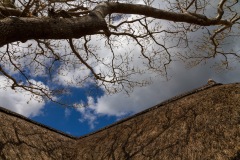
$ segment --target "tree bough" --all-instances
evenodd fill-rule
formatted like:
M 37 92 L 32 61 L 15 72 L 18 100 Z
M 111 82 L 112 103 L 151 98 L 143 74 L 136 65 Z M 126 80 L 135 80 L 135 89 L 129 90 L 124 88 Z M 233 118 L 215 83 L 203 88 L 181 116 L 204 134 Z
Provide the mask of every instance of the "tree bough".
M 122 90 L 129 91 L 135 86 L 142 86 L 148 84 L 149 80 L 139 80 L 135 75 L 141 75 L 146 71 L 155 72 L 162 75 L 167 75 L 167 67 L 177 56 L 181 59 L 193 59 L 192 64 L 195 65 L 214 57 L 220 56 L 223 67 L 229 67 L 229 57 L 234 57 L 240 62 L 239 50 L 227 49 L 223 47 L 231 38 L 239 36 L 240 15 L 237 7 L 238 3 L 233 1 L 222 0 L 218 2 L 192 0 L 184 1 L 179 0 L 175 1 L 167 0 L 164 2 L 159 3 L 153 0 L 142 1 L 141 4 L 132 2 L 128 3 L 121 3 L 113 1 L 101 2 L 89 0 L 85 1 L 53 1 L 31 0 L 27 1 L 21 0 L 17 0 L 14 7 L 0 5 L 0 44 L 1 48 L 0 53 L 0 70 L 1 74 L 11 80 L 13 89 L 21 88 L 38 95 L 47 96 L 50 100 L 52 92 L 44 91 L 41 88 L 36 92 L 28 88 L 36 90 L 39 86 L 27 83 L 19 83 L 16 77 L 11 72 L 12 69 L 17 70 L 21 78 L 21 82 L 26 82 L 36 77 L 30 73 L 24 71 L 34 68 L 49 79 L 57 74 L 64 76 L 63 69 L 77 67 L 84 71 L 88 70 L 88 74 L 82 75 L 67 83 L 74 83 L 80 86 L 87 82 L 94 80 L 97 85 L 102 87 L 111 94 Z M 130 49 L 128 53 L 118 53 L 119 47 L 132 46 L 137 46 L 134 50 Z M 137 66 L 132 62 L 137 60 L 133 53 L 138 52 L 138 56 L 143 62 L 145 68 Z M 193 43 L 193 33 L 202 33 L 202 40 L 197 40 Z M 106 48 L 106 53 L 105 57 L 99 54 L 102 48 Z M 106 42 L 97 44 L 96 39 Z M 211 10 L 213 5 L 216 5 L 216 11 Z

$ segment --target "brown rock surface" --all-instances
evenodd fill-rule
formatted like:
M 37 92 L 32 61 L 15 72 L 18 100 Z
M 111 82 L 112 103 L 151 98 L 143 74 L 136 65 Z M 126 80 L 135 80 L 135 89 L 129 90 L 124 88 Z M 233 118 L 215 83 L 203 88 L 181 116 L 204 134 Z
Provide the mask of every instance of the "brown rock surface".
M 152 159 L 175 160 L 181 159 L 192 160 L 214 160 L 237 159 L 240 149 L 240 83 L 224 85 L 213 85 L 209 87 L 204 87 L 171 99 L 136 115 L 105 128 L 97 132 L 78 138 L 72 137 L 44 126 L 4 109 L 0 109 L 0 159 L 80 159 L 78 160 L 91 159 L 95 160 L 99 159 L 132 159 L 141 160 Z

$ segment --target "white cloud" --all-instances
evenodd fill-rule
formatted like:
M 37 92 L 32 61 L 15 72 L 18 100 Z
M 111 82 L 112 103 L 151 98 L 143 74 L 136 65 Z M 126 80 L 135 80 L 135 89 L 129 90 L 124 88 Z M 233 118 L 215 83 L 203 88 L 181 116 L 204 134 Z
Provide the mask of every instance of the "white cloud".
M 64 66 L 60 67 L 58 71 L 58 74 L 55 75 L 54 80 L 56 82 L 64 86 L 82 87 L 87 84 L 90 80 L 88 77 L 91 71 L 82 65 L 79 64 L 73 67 L 72 65 Z M 80 80 L 81 82 L 81 79 L 85 79 L 86 78 L 86 80 L 84 84 L 79 83 Z
M 187 70 L 185 69 L 183 65 L 180 64 L 172 66 L 174 67 L 171 72 L 172 74 L 171 80 L 167 81 L 163 80 L 161 77 L 157 77 L 153 78 L 153 83 L 145 87 L 137 88 L 128 96 L 124 93 L 120 93 L 112 95 L 103 95 L 102 97 L 98 98 L 96 103 L 90 107 L 92 112 L 95 116 L 100 115 L 122 116 L 128 113 L 136 113 L 145 109 L 153 106 L 165 100 L 174 96 L 206 84 L 208 79 L 211 78 L 220 83 L 231 83 L 240 81 L 240 67 L 232 71 L 225 71 L 218 73 L 213 69 L 210 68 L 209 65 L 201 66 Z M 94 115 L 90 115 L 93 117 Z
M 82 123 L 86 121 L 87 121 L 87 122 L 91 129 L 94 129 L 96 124 L 99 122 L 95 121 L 98 119 L 96 118 L 100 115 L 97 115 L 93 107 L 95 106 L 93 106 L 94 102 L 94 99 L 92 97 L 88 97 L 88 102 L 89 106 L 87 108 L 85 107 L 80 107 L 76 110 L 79 111 L 81 114 L 81 118 L 79 118 L 79 122 Z M 79 104 L 79 106 L 84 106 L 84 104 Z
M 42 110 L 45 104 L 45 101 L 39 97 L 38 99 L 32 99 L 31 95 L 29 92 L 22 90 L 17 90 L 19 91 L 12 90 L 9 86 L 12 84 L 5 78 L 6 77 L 0 76 L 0 106 L 1 106 L 8 109 L 18 113 L 27 117 L 33 117 L 38 115 L 41 114 L 41 108 Z
M 240 80 L 240 71 L 239 62 L 232 62 L 231 66 L 237 66 L 236 70 L 226 70 L 218 73 L 213 66 L 214 63 L 219 63 L 221 55 L 213 59 L 209 59 L 206 64 L 201 64 L 198 66 L 191 69 L 186 69 L 185 64 L 176 61 L 171 64 L 168 70 L 168 74 L 171 80 L 166 81 L 165 77 L 162 77 L 156 73 L 149 71 L 146 66 L 141 59 L 136 58 L 140 55 L 138 48 L 137 50 L 135 45 L 133 46 L 126 44 L 122 40 L 122 45 L 127 47 L 120 47 L 116 52 L 116 54 L 125 54 L 124 50 L 134 51 L 128 54 L 128 56 L 131 57 L 131 65 L 137 66 L 143 70 L 145 69 L 147 71 L 141 75 L 135 75 L 131 77 L 133 80 L 137 80 L 148 79 L 150 76 L 152 79 L 152 84 L 140 88 L 136 87 L 130 95 L 129 97 L 122 92 L 112 95 L 108 95 L 106 94 L 101 97 L 97 98 L 96 104 L 90 106 L 93 114 L 100 115 L 123 116 L 129 113 L 136 113 L 140 111 L 153 106 L 171 97 L 201 86 L 202 85 L 206 84 L 208 79 L 211 78 L 221 83 L 228 83 L 235 82 Z M 105 69 L 101 66 L 96 66 L 96 70 L 101 71 L 99 70 L 105 71 Z M 109 52 L 102 50 L 98 55 L 104 55 Z M 199 37 L 202 35 L 194 35 Z
M 67 108 L 66 108 L 64 112 L 65 118 L 68 118 L 71 114 L 71 110 Z
M 196 87 L 206 84 L 207 79 L 211 78 L 219 82 L 228 83 L 240 80 L 240 72 L 238 67 L 233 71 L 229 71 L 218 74 L 211 68 L 208 66 L 200 66 L 190 70 L 186 70 L 182 65 L 173 63 L 171 66 L 172 68 L 168 73 L 173 77 L 168 81 L 166 81 L 155 73 L 151 73 L 148 69 L 146 65 L 148 62 L 143 58 L 138 59 L 141 55 L 140 50 L 141 48 L 131 41 L 129 41 L 129 37 L 123 37 L 119 36 L 113 41 L 114 43 L 115 58 L 114 65 L 123 67 L 127 63 L 122 63 L 121 56 L 128 59 L 130 68 L 134 67 L 149 73 L 146 74 L 130 76 L 131 80 L 143 80 L 152 77 L 152 83 L 149 85 L 141 88 L 137 88 L 128 96 L 122 92 L 112 95 L 105 94 L 94 102 L 92 97 L 88 97 L 88 102 L 89 106 L 85 108 L 81 106 L 78 110 L 82 116 L 79 120 L 81 122 L 88 122 L 91 128 L 93 129 L 97 123 L 97 118 L 102 115 L 108 115 L 120 117 L 130 113 L 136 113 L 157 104 L 166 99 Z M 79 62 L 79 61 L 71 52 L 68 47 L 66 41 L 61 41 L 61 45 L 55 45 L 59 47 L 55 51 L 66 60 L 64 64 L 60 66 L 58 71 L 53 80 L 64 86 L 82 87 L 92 80 L 86 78 L 91 74 L 89 70 Z M 5 78 L 0 75 L 0 105 L 28 117 L 38 115 L 45 104 L 44 100 L 39 102 L 33 98 L 31 101 L 31 95 L 25 91 L 22 91 L 17 93 L 9 87 L 4 89 L 3 86 L 7 83 Z M 109 47 L 101 36 L 92 36 L 92 39 L 89 45 L 95 55 L 93 56 L 90 52 L 87 63 L 94 67 L 96 73 L 104 73 L 110 81 L 112 74 L 112 67 L 111 69 L 113 55 L 110 51 Z M 23 66 L 27 66 L 32 76 L 44 75 L 46 72 L 45 68 L 35 62 L 31 64 L 32 60 L 39 51 L 40 50 L 32 50 L 30 55 L 18 59 L 17 57 L 16 61 Z M 27 43 L 20 45 L 27 48 L 18 49 L 17 46 L 14 51 L 16 57 L 29 52 L 28 45 L 32 43 L 28 41 Z M 82 57 L 86 59 L 86 53 L 84 52 L 84 40 L 79 40 L 76 45 Z M 239 38 L 237 37 L 224 49 L 233 48 L 236 52 L 238 49 L 238 43 Z M 161 67 L 165 57 L 162 52 L 153 60 Z M 37 57 L 39 62 L 45 64 L 51 63 L 49 59 L 43 56 Z M 144 32 L 136 22 L 133 26 L 134 33 L 139 33 Z M 149 55 L 153 54 L 150 46 L 157 47 L 151 44 L 154 41 L 143 41 L 144 45 L 149 45 Z M 156 26 L 168 28 L 166 21 L 159 20 L 160 23 Z M 166 4 L 158 1 L 154 1 L 153 6 L 161 6 L 162 9 Z M 11 74 L 16 73 L 13 66 L 5 66 Z M 65 117 L 67 118 L 71 113 L 70 109 L 65 109 Z M 131 20 L 133 18 L 138 16 L 136 15 L 127 15 L 125 19 Z M 118 30 L 125 32 L 128 30 L 127 24 Z M 95 56 L 104 61 L 105 64 L 99 63 L 95 58 Z M 200 31 L 191 36 L 195 41 Z M 216 10 L 211 10 L 211 14 L 207 13 L 210 15 L 216 15 Z M 162 42 L 162 34 L 156 39 L 160 42 Z M 5 56 L 6 60 L 4 62 L 9 65 L 7 56 Z M 33 80 L 34 84 L 44 85 Z M 36 43 L 33 43 L 32 48 L 36 48 Z M 1 48 L 3 54 L 5 48 Z M 138 1 L 139 4 L 144 1 Z M 117 20 L 115 24 L 120 23 Z M 148 25 L 152 27 L 156 25 Z M 46 51 L 47 54 L 52 55 Z
M 141 88 L 137 88 L 128 96 L 122 92 L 112 95 L 108 95 L 106 94 L 98 98 L 95 103 L 91 97 L 88 98 L 89 107 L 78 109 L 82 116 L 79 120 L 81 122 L 88 122 L 92 129 L 96 125 L 98 116 L 105 115 L 110 115 L 119 117 L 129 113 L 135 113 L 159 103 L 164 100 L 173 96 L 202 85 L 206 83 L 209 78 L 213 79 L 220 82 L 227 83 L 239 81 L 239 70 L 229 71 L 218 74 L 208 65 L 200 66 L 190 70 L 186 70 L 182 65 L 172 62 L 171 69 L 167 71 L 171 78 L 169 81 L 165 81 L 164 79 L 156 75 L 159 73 L 153 73 L 149 71 L 147 65 L 148 61 L 141 56 L 140 50 L 141 48 L 131 41 L 129 41 L 129 37 L 123 37 L 119 36 L 115 39 L 114 44 L 115 58 L 114 65 L 118 66 L 122 63 L 121 56 L 129 60 L 129 67 L 137 67 L 142 71 L 149 72 L 146 74 L 130 76 L 131 80 L 138 80 L 140 81 L 152 77 L 152 83 L 149 85 Z M 90 71 L 83 66 L 76 57 L 72 54 L 65 57 L 68 64 L 64 64 L 59 68 L 58 73 L 60 73 L 55 75 L 54 80 L 60 84 L 66 86 L 79 87 L 83 87 L 84 82 L 89 82 L 89 80 L 85 81 L 83 80 L 90 75 Z M 90 49 L 92 49 L 94 56 L 89 53 L 87 63 L 94 67 L 95 73 L 105 73 L 110 80 L 112 75 L 111 73 L 112 69 L 111 66 L 113 54 L 111 53 L 108 45 L 106 45 L 106 40 L 99 36 L 93 36 L 89 43 Z M 166 57 L 162 51 L 153 60 L 156 65 L 163 66 L 163 62 Z M 84 40 L 79 40 L 76 45 L 82 57 L 86 59 L 86 54 L 84 51 Z M 195 41 L 192 42 L 196 42 L 198 38 L 202 38 L 202 30 L 200 30 L 188 37 Z M 156 47 L 153 43 L 153 41 L 143 41 L 144 45 L 149 45 L 149 55 L 153 54 L 151 46 Z M 136 25 L 132 25 L 135 33 L 143 32 L 140 26 Z M 168 28 L 166 21 L 159 21 L 159 27 Z M 126 19 L 130 20 L 137 15 L 127 15 Z M 95 56 L 104 61 L 104 64 L 99 63 L 95 58 Z M 123 31 L 123 32 L 128 29 L 126 25 L 118 30 Z M 161 34 L 157 39 L 160 42 L 164 41 Z M 65 110 L 65 116 L 66 118 L 69 114 L 68 110 Z M 63 47 L 62 48 L 62 52 L 59 51 L 60 54 L 64 54 Z M 233 45 L 231 48 L 238 47 L 238 45 Z M 176 50 L 171 50 L 171 54 L 179 48 L 174 49 Z M 127 63 L 123 63 L 122 68 Z M 158 1 L 154 2 L 158 5 Z M 119 24 L 118 20 L 115 24 Z M 153 27 L 153 25 L 149 25 L 149 27 Z M 162 3 L 160 6 L 163 7 Z

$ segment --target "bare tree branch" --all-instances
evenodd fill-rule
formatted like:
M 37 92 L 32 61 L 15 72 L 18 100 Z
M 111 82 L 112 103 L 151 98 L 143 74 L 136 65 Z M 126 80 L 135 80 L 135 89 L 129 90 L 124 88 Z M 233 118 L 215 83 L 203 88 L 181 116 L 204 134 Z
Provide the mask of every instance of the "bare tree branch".
M 105 2 L 88 0 L 84 1 L 68 1 L 19 0 L 12 7 L 0 5 L 0 73 L 12 82 L 12 89 L 21 88 L 28 91 L 33 94 L 48 98 L 55 102 L 54 96 L 57 92 L 63 94 L 54 87 L 48 89 L 36 84 L 32 84 L 32 80 L 41 75 L 47 81 L 56 83 L 57 76 L 66 76 L 68 72 L 74 69 L 78 71 L 88 71 L 82 75 L 78 75 L 70 80 L 66 80 L 68 84 L 81 86 L 90 81 L 101 87 L 108 93 L 115 93 L 123 90 L 128 93 L 136 86 L 143 86 L 151 82 L 151 78 L 147 79 L 141 79 L 138 77 L 146 72 L 153 72 L 159 75 L 168 76 L 168 68 L 174 60 L 190 61 L 192 66 L 205 62 L 210 59 L 218 56 L 222 65 L 229 69 L 231 65 L 229 60 L 232 58 L 240 62 L 240 51 L 233 47 L 227 48 L 223 47 L 230 42 L 232 37 L 237 38 L 240 34 L 239 30 L 240 18 L 237 2 L 224 0 L 214 1 L 208 1 L 190 0 L 186 1 L 180 0 L 175 1 L 167 0 L 163 4 L 153 0 L 144 0 L 142 4 L 137 4 L 132 0 L 126 3 L 122 3 L 111 1 Z M 18 75 L 17 79 L 14 74 Z

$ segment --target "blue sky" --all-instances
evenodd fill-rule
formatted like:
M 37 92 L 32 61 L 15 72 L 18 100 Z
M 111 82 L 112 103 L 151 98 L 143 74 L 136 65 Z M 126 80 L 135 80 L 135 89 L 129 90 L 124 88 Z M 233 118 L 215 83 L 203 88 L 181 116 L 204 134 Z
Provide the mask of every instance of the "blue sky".
M 119 101 L 121 101 L 123 105 L 129 105 L 128 108 L 134 107 L 137 112 L 131 111 L 127 114 L 123 116 L 115 116 L 111 115 L 103 114 L 98 115 L 93 113 L 93 115 L 97 116 L 94 123 L 93 129 L 90 124 L 88 119 L 84 121 L 80 121 L 82 114 L 75 109 L 62 107 L 57 105 L 53 103 L 48 103 L 44 108 L 41 114 L 35 117 L 32 117 L 32 119 L 44 124 L 52 127 L 56 129 L 75 136 L 81 136 L 90 133 L 113 123 L 125 117 L 147 108 L 151 107 L 159 103 L 164 100 L 181 93 L 201 86 L 206 84 L 208 79 L 212 78 L 216 81 L 222 83 L 229 83 L 240 82 L 240 68 L 230 71 L 225 71 L 221 73 L 216 73 L 216 71 L 207 66 L 200 66 L 193 69 L 187 70 L 182 68 L 183 70 L 181 74 L 174 74 L 173 78 L 175 77 L 176 79 L 172 79 L 168 81 L 156 82 L 150 86 L 143 88 L 137 88 L 140 90 L 135 93 L 134 98 L 133 95 L 120 99 L 113 97 L 107 97 L 110 98 L 114 98 L 119 105 Z M 72 96 L 69 100 L 78 102 L 80 99 L 86 101 L 86 97 L 84 93 L 88 88 L 83 89 L 72 89 Z M 131 100 L 137 97 L 142 100 L 136 100 L 136 103 L 139 102 L 139 109 L 134 104 Z M 153 97 L 154 94 L 155 96 L 151 102 L 147 102 L 141 105 L 144 101 L 148 101 L 149 97 L 147 96 Z M 105 95 L 100 90 L 98 95 L 97 93 L 94 97 L 100 97 Z M 163 86 L 161 87 L 154 87 L 156 86 Z M 185 78 L 188 76 L 190 78 Z M 147 94 L 144 96 L 145 92 Z M 121 103 L 119 106 L 121 107 Z M 159 79 L 155 80 L 158 81 Z
M 68 134 L 75 136 L 81 136 L 90 133 L 108 125 L 109 125 L 116 121 L 116 117 L 111 116 L 102 116 L 97 119 L 97 122 L 94 128 L 91 128 L 88 123 L 88 121 L 83 121 L 82 123 L 79 119 L 81 118 L 81 113 L 78 112 L 74 109 L 72 109 L 68 108 L 68 109 L 58 106 L 54 105 L 56 104 L 48 103 L 50 104 L 46 105 L 42 111 L 44 113 L 32 118 L 34 120 L 58 130 L 62 131 Z M 66 115 L 66 109 L 69 114 L 70 115 Z
M 92 129 L 90 126 L 88 120 L 80 121 L 82 120 L 80 120 L 82 116 L 80 112 L 76 111 L 76 109 L 59 105 L 53 102 L 48 102 L 45 106 L 41 111 L 42 113 L 37 116 L 31 118 L 31 119 L 61 131 L 74 136 L 81 136 L 97 130 L 113 123 L 116 121 L 116 117 L 112 116 L 103 116 L 99 117 L 96 121 L 96 123 Z M 95 97 L 99 97 L 103 95 L 103 91 L 94 87 L 89 87 L 81 89 L 74 88 L 70 87 L 70 89 L 71 95 L 67 95 L 62 98 L 62 102 L 63 101 L 67 103 L 83 101 L 86 102 L 87 100 L 86 93 L 90 91 L 92 93 L 89 93 Z
M 130 115 L 153 106 L 159 103 L 164 100 L 176 95 L 184 92 L 201 86 L 206 84 L 208 79 L 211 78 L 218 82 L 223 83 L 231 83 L 240 81 L 240 71 L 239 67 L 234 70 L 230 71 L 225 71 L 218 73 L 209 66 L 205 65 L 206 66 L 199 66 L 188 70 L 179 67 L 172 69 L 172 78 L 168 81 L 157 77 L 152 84 L 141 88 L 137 88 L 128 96 L 120 93 L 112 96 L 107 95 L 106 96 L 102 90 L 94 91 L 95 102 L 100 101 L 103 99 L 109 107 L 123 108 L 126 110 L 125 114 L 115 114 L 99 113 L 95 110 L 86 108 L 87 112 L 80 112 L 73 108 L 67 108 L 56 104 L 52 102 L 45 103 L 35 116 L 27 116 L 33 120 L 69 134 L 75 136 L 81 136 L 92 132 L 102 128 Z M 71 95 L 65 96 L 63 100 L 74 102 L 84 101 L 87 102 L 86 92 L 88 92 L 88 87 L 83 89 L 79 88 L 70 87 Z M 25 108 L 32 105 L 30 104 L 22 103 L 20 100 L 19 103 Z M 2 98 L 4 92 L 0 92 L 0 103 L 2 103 L 4 98 Z M 17 112 L 17 109 L 12 109 L 5 105 L 10 102 L 10 100 L 3 106 Z M 89 115 L 89 117 L 84 119 L 84 115 Z M 19 104 L 16 100 L 14 105 Z M 116 112 L 123 111 L 116 109 Z M 90 117 L 94 119 L 92 122 Z M 26 115 L 25 112 L 21 114 Z M 90 87 L 93 88 L 97 89 L 94 87 Z M 105 99 L 109 99 L 108 101 Z
M 55 103 L 40 98 L 41 102 L 32 98 L 28 92 L 21 90 L 15 91 L 11 89 L 11 83 L 4 77 L 0 74 L 0 106 L 4 107 L 32 119 L 33 120 L 74 136 L 81 136 L 90 133 L 113 123 L 121 119 L 153 106 L 171 97 L 201 86 L 206 84 L 208 79 L 213 79 L 217 82 L 224 83 L 229 83 L 240 82 L 240 70 L 239 59 L 235 59 L 230 57 L 229 62 L 233 68 L 226 70 L 217 68 L 215 64 L 222 64 L 224 57 L 217 55 L 215 59 L 210 59 L 194 67 L 185 63 L 176 60 L 174 54 L 173 61 L 167 68 L 168 75 L 168 79 L 158 73 L 154 73 L 146 68 L 146 59 L 137 57 L 141 56 L 140 49 L 135 43 L 128 42 L 126 38 L 122 38 L 112 42 L 116 45 L 114 54 L 129 57 L 130 67 L 135 66 L 143 70 L 143 74 L 135 75 L 130 78 L 134 80 L 145 80 L 151 78 L 151 83 L 143 87 L 136 87 L 128 95 L 123 92 L 116 93 L 111 95 L 107 94 L 103 87 L 98 87 L 88 78 L 87 82 L 79 85 L 80 81 L 91 74 L 86 68 L 84 68 L 74 56 L 66 56 L 69 52 L 66 41 L 57 45 L 56 53 L 63 57 L 66 62 L 70 59 L 70 64 L 63 65 L 59 63 L 55 64 L 52 77 L 49 76 L 41 66 L 35 65 L 28 65 L 32 55 L 29 55 L 29 59 L 22 58 L 19 63 L 27 66 L 26 70 L 33 78 L 32 82 L 41 86 L 47 87 L 64 87 L 69 90 L 69 94 L 64 94 L 56 98 L 68 104 L 88 104 L 87 107 L 74 108 L 61 106 Z M 96 55 L 111 65 L 112 52 L 111 54 L 109 47 L 106 47 L 106 38 L 98 37 L 93 37 L 91 41 L 90 45 L 94 46 L 93 50 L 97 49 Z M 240 40 L 239 36 L 235 36 L 226 40 L 223 50 L 232 49 L 239 52 L 239 44 Z M 96 72 L 108 74 L 112 69 L 107 68 L 106 65 L 99 64 L 94 61 L 94 57 L 89 57 L 88 62 L 92 64 Z M 202 37 L 202 30 L 189 35 L 189 44 L 193 41 L 199 42 Z M 135 17 L 132 15 L 125 16 L 117 15 L 114 20 L 116 23 L 123 18 L 130 20 Z M 83 41 L 75 42 L 84 57 L 85 53 L 81 49 Z M 9 72 L 18 77 L 19 75 L 13 68 L 9 67 Z M 48 60 L 41 57 L 38 59 L 43 63 L 49 64 Z M 182 49 L 176 48 L 171 51 L 178 53 L 179 52 L 185 53 Z M 158 48 L 152 41 L 147 41 L 146 46 L 151 44 L 153 47 Z M 24 47 L 33 42 L 28 40 L 25 44 L 20 44 Z M 163 29 L 168 27 L 165 22 L 161 21 Z M 141 32 L 136 24 L 133 28 L 137 32 Z M 4 47 L 0 49 L 1 54 L 5 54 Z M 120 58 L 114 62 L 117 64 L 121 64 Z M 162 35 L 160 35 L 158 40 L 165 43 L 165 41 L 161 39 Z M 208 51 L 201 50 L 202 55 Z M 155 50 L 149 47 L 150 53 Z M 44 54 L 48 55 L 48 51 Z M 23 48 L 22 52 L 26 51 Z M 164 52 L 163 56 L 160 58 L 164 58 Z

